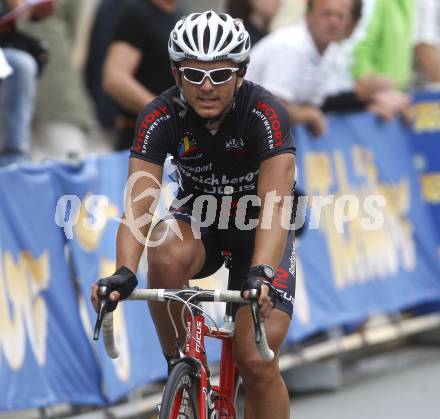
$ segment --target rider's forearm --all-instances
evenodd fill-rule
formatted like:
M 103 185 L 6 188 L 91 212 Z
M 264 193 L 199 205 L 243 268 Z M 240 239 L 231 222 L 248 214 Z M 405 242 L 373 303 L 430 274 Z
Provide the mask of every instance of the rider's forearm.
M 266 264 L 277 267 L 281 259 L 285 247 L 290 224 L 292 201 L 292 191 L 294 180 L 295 162 L 291 155 L 286 154 L 278 156 L 274 159 L 276 170 L 273 169 L 273 164 L 268 161 L 260 174 L 264 176 L 259 180 L 259 189 L 258 193 L 262 201 L 256 233 L 254 252 L 251 265 Z
M 136 272 L 138 267 L 139 262 L 145 247 L 145 241 L 141 241 L 133 235 L 129 227 L 123 224 L 120 224 L 117 234 L 116 243 L 116 267 L 117 269 L 122 266 L 129 268 L 132 272 Z
M 153 164 L 138 158 L 130 158 L 129 165 L 129 176 L 126 187 L 124 213 L 118 230 L 116 242 L 117 264 L 117 268 L 124 265 L 136 273 L 140 258 L 143 252 L 157 203 L 160 195 L 160 191 L 163 169 L 161 165 Z M 145 197 L 141 199 L 144 194 Z
M 267 264 L 275 268 L 279 265 L 286 243 L 288 231 L 286 228 L 281 225 L 282 210 L 283 202 L 274 204 L 273 217 L 270 228 L 265 228 L 263 218 L 264 218 L 263 214 L 260 214 L 259 225 L 256 231 L 255 246 L 251 266 L 262 264 Z

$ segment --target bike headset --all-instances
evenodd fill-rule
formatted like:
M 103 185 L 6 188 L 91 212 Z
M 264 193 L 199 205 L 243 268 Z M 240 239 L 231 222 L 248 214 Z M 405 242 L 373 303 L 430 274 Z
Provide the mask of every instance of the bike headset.
M 238 65 L 239 69 L 236 79 L 233 97 L 216 118 L 204 118 L 198 115 L 195 111 L 187 102 L 183 90 L 181 81 L 182 73 L 177 84 L 180 94 L 175 100 L 183 107 L 185 112 L 189 111 L 196 118 L 206 125 L 222 119 L 235 106 L 235 99 L 238 92 L 238 77 L 244 77 L 249 61 L 249 56 L 251 44 L 249 35 L 240 19 L 235 19 L 225 13 L 218 14 L 211 10 L 200 13 L 193 13 L 179 20 L 170 34 L 168 45 L 168 50 L 172 66 L 178 67 L 178 63 L 186 59 L 193 59 L 199 61 L 210 62 L 224 60 L 230 60 Z

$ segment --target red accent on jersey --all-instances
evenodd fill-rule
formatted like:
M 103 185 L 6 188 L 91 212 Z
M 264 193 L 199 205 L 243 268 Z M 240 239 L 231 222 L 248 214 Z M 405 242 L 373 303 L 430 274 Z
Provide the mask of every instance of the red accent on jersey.
M 289 273 L 285 270 L 284 269 L 279 267 L 276 272 L 275 276 L 272 282 L 272 283 L 276 288 L 283 289 L 287 289 L 288 287 L 287 281 L 289 276 Z

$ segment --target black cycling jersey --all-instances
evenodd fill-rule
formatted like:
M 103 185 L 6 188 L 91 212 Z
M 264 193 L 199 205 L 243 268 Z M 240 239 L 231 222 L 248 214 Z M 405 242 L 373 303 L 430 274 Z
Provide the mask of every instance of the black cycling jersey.
M 228 195 L 235 204 L 243 195 L 256 195 L 260 162 L 270 157 L 284 153 L 295 153 L 295 147 L 290 131 L 288 116 L 282 105 L 273 95 L 263 88 L 250 82 L 245 81 L 237 93 L 234 105 L 223 121 L 218 131 L 212 134 L 205 126 L 205 122 L 179 100 L 179 89 L 175 87 L 166 91 L 147 106 L 138 117 L 135 137 L 130 156 L 162 165 L 167 155 L 172 155 L 177 168 L 180 188 L 178 199 L 191 195 L 192 199 L 183 205 L 173 205 L 167 217 L 178 219 L 194 226 L 204 218 L 193 209 L 194 198 L 204 195 L 213 196 L 219 200 Z M 223 262 L 222 251 L 226 249 L 232 251 L 231 288 L 239 290 L 250 266 L 255 241 L 255 229 L 240 228 L 233 223 L 235 212 L 234 207 L 227 211 L 227 229 L 219 221 L 224 206 L 218 205 L 215 223 L 200 228 L 201 236 L 206 252 L 205 264 L 195 277 L 200 278 L 208 276 L 217 271 Z M 288 236 L 286 246 L 273 283 L 283 298 L 274 307 L 292 316 L 295 287 L 295 262 L 294 231 L 290 230 Z M 251 218 L 256 218 L 257 207 L 251 206 L 245 209 Z
M 291 132 L 287 113 L 279 101 L 269 92 L 263 88 L 245 80 L 236 95 L 235 104 L 227 115 L 216 133 L 211 133 L 194 111 L 185 109 L 178 97 L 180 92 L 177 87 L 169 89 L 153 101 L 142 111 L 137 120 L 136 135 L 131 151 L 131 157 L 136 157 L 162 165 L 168 153 L 173 156 L 179 177 L 179 182 L 183 195 L 192 194 L 196 195 L 209 194 L 219 197 L 230 195 L 237 199 L 244 195 L 256 194 L 257 183 L 260 163 L 267 158 L 283 153 L 295 153 L 295 148 Z

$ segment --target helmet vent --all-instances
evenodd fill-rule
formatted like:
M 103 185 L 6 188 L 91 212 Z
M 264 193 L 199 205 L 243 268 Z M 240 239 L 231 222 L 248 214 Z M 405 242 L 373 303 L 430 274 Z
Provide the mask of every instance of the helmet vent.
M 198 18 L 201 14 L 200 13 L 196 13 L 191 16 L 191 21 L 193 21 Z
M 192 38 L 194 41 L 196 48 L 197 49 L 199 49 L 199 45 L 197 33 L 198 33 L 197 28 L 198 27 L 194 26 L 192 32 Z
M 223 28 L 224 27 L 220 26 L 219 25 L 218 30 L 215 43 L 216 47 L 218 45 L 222 37 L 223 33 Z
M 218 16 L 224 21 L 226 22 L 227 20 L 227 16 L 224 14 L 219 14 Z
M 243 48 L 243 44 L 242 43 L 240 44 L 233 49 L 233 50 L 229 53 L 234 54 L 240 53 Z
M 223 44 L 221 49 L 223 49 L 227 47 L 231 42 L 232 40 L 232 35 L 233 34 L 229 33 L 224 43 Z
M 185 32 L 187 31 L 183 32 L 183 41 L 189 49 L 190 47 L 191 49 L 191 43 L 190 43 L 187 33 Z
M 203 37 L 203 45 L 204 53 L 207 54 L 208 54 L 210 42 L 210 33 L 209 26 L 206 26 Z
M 183 53 L 183 51 L 176 42 L 173 42 L 173 47 L 176 52 Z

